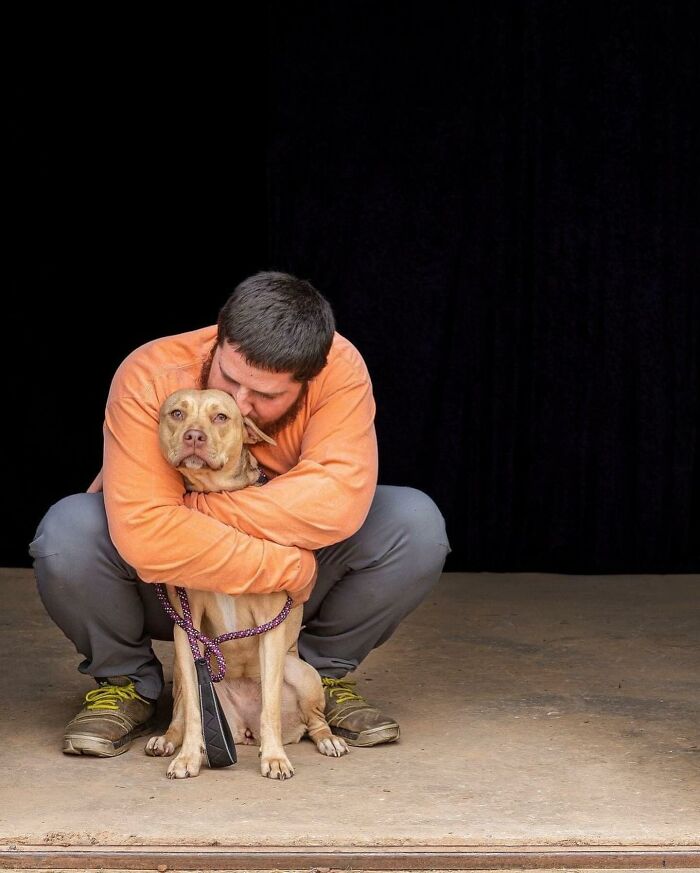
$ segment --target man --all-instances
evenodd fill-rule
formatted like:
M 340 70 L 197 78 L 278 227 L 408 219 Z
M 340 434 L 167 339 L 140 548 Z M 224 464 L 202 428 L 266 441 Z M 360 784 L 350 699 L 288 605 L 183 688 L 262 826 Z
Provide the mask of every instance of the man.
M 282 273 L 264 271 L 240 283 L 222 309 L 216 326 L 150 342 L 133 352 L 116 371 L 105 412 L 103 472 L 87 492 L 58 501 L 43 518 L 31 547 L 40 595 L 49 614 L 85 658 L 78 668 L 98 681 L 65 731 L 63 752 L 110 757 L 126 751 L 134 737 L 149 732 L 163 681 L 162 669 L 151 647 L 151 639 L 172 639 L 172 625 L 159 604 L 152 583 L 160 582 L 228 593 L 286 591 L 304 607 L 304 627 L 299 640 L 299 654 L 320 672 L 326 695 L 326 714 L 332 730 L 352 745 L 367 746 L 399 739 L 399 724 L 363 699 L 348 676 L 371 650 L 387 640 L 403 618 L 420 603 L 438 579 L 449 548 L 442 517 L 430 498 L 412 489 L 376 485 L 377 455 L 371 382 L 360 354 L 335 329 L 330 305 L 310 283 Z M 158 411 L 165 397 L 179 388 L 214 387 L 231 394 L 243 414 L 276 440 L 276 447 L 258 442 L 252 449 L 269 483 L 237 492 L 185 493 L 180 475 L 162 458 L 158 444 Z

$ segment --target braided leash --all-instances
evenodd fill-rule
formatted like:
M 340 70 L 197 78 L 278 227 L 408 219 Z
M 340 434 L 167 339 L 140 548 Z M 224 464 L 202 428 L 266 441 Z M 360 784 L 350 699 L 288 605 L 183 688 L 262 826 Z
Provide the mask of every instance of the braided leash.
M 185 631 L 195 662 L 202 659 L 199 644 L 204 647 L 204 657 L 212 682 L 219 682 L 224 678 L 226 670 L 225 660 L 220 648 L 222 643 L 232 640 L 251 637 L 262 634 L 276 627 L 284 621 L 291 610 L 293 602 L 289 595 L 280 613 L 270 621 L 256 627 L 221 634 L 212 639 L 208 637 L 195 627 L 192 618 L 186 589 L 178 586 L 175 589 L 179 599 L 183 615 L 181 617 L 172 606 L 168 598 L 165 584 L 155 584 L 156 593 L 165 611 L 171 619 Z M 210 660 L 213 656 L 217 663 L 217 673 L 213 672 Z

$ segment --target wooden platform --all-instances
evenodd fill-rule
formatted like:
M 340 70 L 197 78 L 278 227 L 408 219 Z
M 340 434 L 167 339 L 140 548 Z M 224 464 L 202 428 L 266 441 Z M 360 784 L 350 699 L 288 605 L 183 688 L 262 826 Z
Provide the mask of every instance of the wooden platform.
M 360 690 L 400 720 L 403 738 L 397 744 L 352 752 L 345 759 L 324 759 L 308 741 L 290 749 L 298 775 L 280 784 L 259 777 L 255 748 L 239 748 L 239 763 L 228 771 L 204 771 L 197 779 L 171 782 L 165 778 L 165 761 L 144 756 L 140 740 L 127 754 L 111 760 L 67 757 L 59 752 L 62 729 L 92 685 L 75 671 L 79 656 L 43 613 L 29 570 L 0 570 L 3 599 L 2 739 L 4 779 L 0 800 L 0 867 L 11 868 L 214 869 L 542 869 L 700 867 L 700 577 L 568 577 L 548 575 L 446 574 L 435 592 L 390 641 L 367 660 L 359 674 Z M 159 652 L 168 663 L 170 645 L 159 644 Z

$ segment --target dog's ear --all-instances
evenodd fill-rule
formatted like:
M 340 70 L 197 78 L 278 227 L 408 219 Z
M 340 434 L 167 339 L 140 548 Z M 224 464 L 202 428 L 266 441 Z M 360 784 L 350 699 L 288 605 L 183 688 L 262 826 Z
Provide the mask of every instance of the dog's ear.
M 261 431 L 248 417 L 244 417 L 244 422 L 246 435 L 244 438 L 244 444 L 253 444 L 262 441 L 264 441 L 271 445 L 276 446 L 276 441 Z

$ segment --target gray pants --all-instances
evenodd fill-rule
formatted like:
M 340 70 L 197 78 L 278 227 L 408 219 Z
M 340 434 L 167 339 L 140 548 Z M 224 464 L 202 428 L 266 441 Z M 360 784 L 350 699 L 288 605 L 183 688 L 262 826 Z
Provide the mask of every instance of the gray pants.
M 356 668 L 372 649 L 386 642 L 404 617 L 422 602 L 439 578 L 449 547 L 442 515 L 428 496 L 414 489 L 379 485 L 368 516 L 360 531 L 346 540 L 318 551 L 319 576 L 311 598 L 304 606 L 304 627 L 299 640 L 300 655 L 323 675 L 339 678 Z M 84 657 L 78 670 L 96 678 L 129 675 L 142 695 L 156 700 L 163 686 L 162 668 L 152 649 L 151 639 L 173 639 L 173 627 L 158 601 L 153 585 L 143 583 L 116 550 L 109 536 L 102 494 L 82 494 L 66 497 L 48 510 L 30 547 L 40 595 L 47 612 Z

